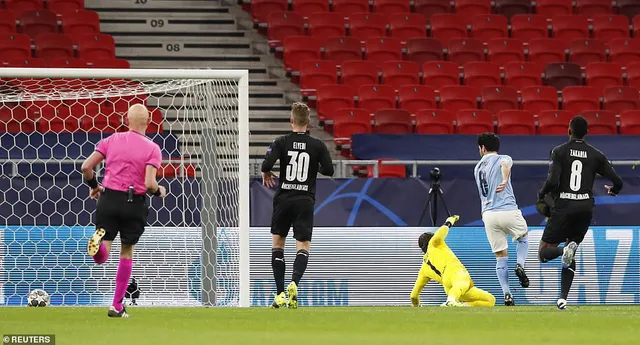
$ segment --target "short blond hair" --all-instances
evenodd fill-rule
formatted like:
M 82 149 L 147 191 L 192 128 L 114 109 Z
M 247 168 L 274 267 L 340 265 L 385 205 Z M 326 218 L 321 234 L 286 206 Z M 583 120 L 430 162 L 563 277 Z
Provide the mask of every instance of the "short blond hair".
M 310 111 L 309 107 L 305 104 L 301 102 L 294 102 L 291 108 L 291 112 L 294 124 L 298 126 L 304 126 L 309 124 L 310 120 Z

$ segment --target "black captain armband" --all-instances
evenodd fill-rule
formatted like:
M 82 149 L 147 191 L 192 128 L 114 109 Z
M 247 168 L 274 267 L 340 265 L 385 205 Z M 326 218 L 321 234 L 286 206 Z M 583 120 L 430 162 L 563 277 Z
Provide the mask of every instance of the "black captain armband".
M 88 180 L 85 180 L 86 184 L 91 188 L 94 189 L 98 187 L 98 183 L 96 178 L 95 175 L 94 175 L 92 179 Z

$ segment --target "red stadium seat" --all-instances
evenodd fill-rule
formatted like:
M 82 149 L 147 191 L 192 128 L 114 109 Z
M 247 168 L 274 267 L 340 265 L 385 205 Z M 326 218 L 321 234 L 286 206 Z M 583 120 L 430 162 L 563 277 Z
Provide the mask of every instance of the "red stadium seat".
M 28 112 L 20 105 L 13 106 L 6 103 L 0 106 L 0 133 L 29 133 L 35 131 L 35 119 L 28 116 Z
M 406 178 L 406 166 L 402 165 L 390 165 L 384 164 L 381 162 L 388 161 L 392 161 L 395 159 L 379 159 L 378 162 L 378 178 Z M 375 177 L 374 171 L 374 167 L 368 164 L 367 169 L 367 177 L 371 178 Z
M 454 134 L 454 128 L 453 124 L 455 117 L 453 113 L 447 110 L 435 109 L 425 109 L 416 113 L 416 133 L 421 134 Z
M 617 0 L 618 13 L 626 16 L 630 19 L 634 18 L 635 16 L 640 15 L 640 3 L 636 0 Z
M 293 36 L 284 38 L 284 51 L 283 55 L 285 68 L 288 72 L 300 70 L 301 61 L 318 60 L 321 58 L 321 44 L 314 38 L 306 36 Z
M 487 14 L 491 13 L 491 0 L 455 0 L 455 4 L 454 8 L 456 13 L 462 16 L 472 16 L 482 14 Z
M 536 132 L 534 116 L 531 112 L 524 110 L 504 110 L 498 113 L 498 133 L 508 135 L 535 135 Z
M 522 105 L 522 109 L 530 111 L 535 114 L 538 114 L 544 111 L 553 111 L 559 109 L 557 91 L 555 88 L 546 86 L 537 86 L 533 87 L 526 87 L 521 90 Z
M 600 101 L 601 93 L 598 89 L 586 86 L 567 86 L 562 91 L 562 104 L 563 110 L 573 112 L 575 113 L 584 111 L 600 109 Z
M 640 61 L 638 62 L 631 63 L 626 66 L 626 75 L 627 85 L 632 87 L 639 88 L 640 88 Z
M 42 133 L 53 132 L 57 133 L 68 132 L 75 132 L 79 129 L 79 124 L 78 119 L 72 118 L 63 119 L 59 118 L 54 118 L 50 119 L 41 117 L 38 121 L 36 125 L 37 131 Z
M 358 90 L 358 108 L 367 110 L 372 114 L 381 109 L 391 109 L 396 108 L 396 99 L 395 90 L 391 87 L 384 85 L 362 85 Z
M 100 60 L 96 60 L 90 61 L 88 63 L 89 67 L 96 68 L 103 68 L 108 69 L 106 68 L 126 69 L 130 68 L 130 65 L 128 61 L 123 59 L 104 59 Z
M 428 61 L 439 61 L 444 60 L 443 55 L 443 46 L 441 42 L 435 39 L 419 37 L 421 38 L 412 38 L 406 41 L 406 51 L 407 53 L 405 59 L 411 61 L 418 63 L 420 65 Z
M 640 109 L 640 93 L 639 89 L 632 87 L 611 87 L 603 90 L 604 96 L 603 109 L 613 111 L 617 114 L 627 110 L 636 110 Z
M 268 34 L 269 46 L 274 47 L 281 46 L 286 37 L 295 36 L 301 36 L 305 35 L 305 22 L 302 16 L 293 12 L 272 12 L 267 16 Z
M 0 35 L 10 35 L 16 33 L 16 20 L 11 11 L 0 9 Z
M 469 62 L 464 65 L 464 85 L 474 87 L 480 89 L 486 86 L 492 86 L 501 85 L 501 74 L 499 65 L 489 62 Z
M 449 41 L 448 54 L 448 59 L 461 65 L 463 65 L 468 62 L 477 61 L 484 61 L 484 46 L 482 42 L 477 40 L 468 38 L 462 39 L 453 39 Z
M 568 86 L 577 86 L 582 85 L 582 73 L 581 68 L 579 65 L 571 63 L 549 63 L 545 70 L 545 83 L 546 85 L 555 87 L 559 91 Z
M 47 59 L 60 58 L 74 58 L 73 40 L 69 36 L 62 34 L 40 34 L 35 40 L 35 56 L 41 58 Z M 84 59 L 84 56 L 80 57 Z
M 532 15 L 528 14 L 526 15 L 516 15 L 511 18 L 511 37 L 526 42 L 528 42 L 533 39 L 544 39 L 548 37 L 548 26 L 546 17 L 539 15 Z
M 251 9 L 251 14 L 253 18 L 253 23 L 266 23 L 268 19 L 269 14 L 275 12 L 284 12 L 288 10 L 288 0 L 252 0 Z
M 383 13 L 386 15 L 392 15 L 398 13 L 407 13 L 411 12 L 410 4 L 408 0 L 373 0 L 373 8 L 374 12 L 379 13 Z
M 596 62 L 603 62 L 607 59 L 606 55 L 607 51 L 606 45 L 602 41 L 594 39 L 579 39 L 571 42 L 569 50 L 569 61 L 583 66 Z
M 95 11 L 81 10 L 74 12 L 68 12 L 63 15 L 62 20 L 62 32 L 71 36 L 91 34 L 100 34 L 100 19 L 98 14 Z
M 484 42 L 487 42 L 492 39 L 508 37 L 508 25 L 507 18 L 501 15 L 495 15 L 488 14 L 484 15 L 476 15 L 471 18 L 471 28 L 470 37 L 477 39 Z
M 500 111 L 507 110 L 515 110 L 519 108 L 518 99 L 518 92 L 516 89 L 509 86 L 498 86 L 492 87 L 486 87 L 482 89 L 482 108 L 490 111 L 494 114 L 498 114 Z
M 371 61 L 352 60 L 350 61 L 344 61 L 341 68 L 342 78 L 342 84 L 348 85 L 353 87 L 357 90 L 360 86 L 370 84 L 379 84 L 379 77 L 380 67 Z
M 398 13 L 391 16 L 390 21 L 390 36 L 405 42 L 409 39 L 415 37 L 426 37 L 427 34 L 425 17 L 419 14 L 413 13 Z
M 334 61 L 320 60 L 312 60 L 310 61 L 304 61 L 300 66 L 300 87 L 302 95 L 306 97 L 315 95 L 317 89 L 323 85 L 330 84 L 338 84 L 338 71 L 336 63 Z
M 529 43 L 529 61 L 538 64 L 545 66 L 550 63 L 561 62 L 566 61 L 566 52 L 565 54 L 566 43 L 562 41 L 553 39 L 532 39 Z
M 460 16 L 456 14 L 434 14 L 430 19 L 431 37 L 440 40 L 443 44 L 447 45 L 451 39 L 467 38 L 467 25 L 465 17 Z
M 415 114 L 424 109 L 435 109 L 437 106 L 435 90 L 432 87 L 424 85 L 404 85 L 398 89 L 399 108 L 404 109 L 414 114 Z
M 17 60 L 21 60 L 28 59 L 31 55 L 31 46 L 29 37 L 25 35 L 17 34 L 11 35 L 0 35 L 0 61 Z
M 22 12 L 26 11 L 36 11 L 44 9 L 44 0 L 4 0 L 5 5 L 8 10 L 12 11 L 15 17 L 19 17 Z
M 605 88 L 610 87 L 623 86 L 623 70 L 621 65 L 616 63 L 599 62 L 586 65 L 586 85 L 602 90 Z
M 504 15 L 507 19 L 511 19 L 517 15 L 525 15 L 533 12 L 531 2 L 530 0 L 495 0 L 495 12 L 499 14 Z
M 422 68 L 423 74 L 423 84 L 428 85 L 436 89 L 441 89 L 442 87 L 460 84 L 460 73 L 459 66 L 457 63 L 446 61 L 432 61 L 424 63 Z
M 55 13 L 60 14 L 64 14 L 77 11 L 81 11 L 85 9 L 85 5 L 84 0 L 47 0 L 47 9 Z
M 335 110 L 334 114 L 333 127 L 334 143 L 338 146 L 344 147 L 351 144 L 351 137 L 353 134 L 368 133 L 372 133 L 371 116 L 368 111 L 354 108 L 343 108 Z
M 333 8 L 334 12 L 338 12 L 343 14 L 346 16 L 356 13 L 369 12 L 369 0 L 333 0 Z
M 48 66 L 47 61 L 43 59 L 37 58 L 24 58 L 26 59 L 9 60 L 5 60 L 0 67 L 28 68 L 47 68 Z
M 639 37 L 634 39 L 614 39 L 609 42 L 610 61 L 620 63 L 625 66 L 633 62 L 640 61 L 640 41 Z
M 536 0 L 536 10 L 537 14 L 549 18 L 559 15 L 572 15 L 572 6 L 573 8 L 572 0 Z
M 411 115 L 408 111 L 400 109 L 382 109 L 374 112 L 375 129 L 376 133 L 385 134 L 409 134 L 413 132 Z
M 640 111 L 636 110 L 628 110 L 630 111 L 625 111 L 620 114 L 620 134 L 627 135 L 640 135 Z
M 626 16 L 620 15 L 607 15 L 603 16 L 595 16 L 592 20 L 593 32 L 595 38 L 606 42 L 615 39 L 624 39 L 629 38 L 629 20 Z
M 524 62 L 511 62 L 504 65 L 505 83 L 518 89 L 522 89 L 525 87 L 542 85 L 542 74 L 544 70 L 541 65 Z
M 577 15 L 555 15 L 552 20 L 552 32 L 554 39 L 566 41 L 589 38 L 589 24 L 587 16 Z
M 404 85 L 411 85 L 420 84 L 420 68 L 415 62 L 407 61 L 388 61 L 382 64 L 381 63 L 382 73 L 382 84 L 390 86 L 397 90 Z
M 87 60 L 108 59 L 115 58 L 115 42 L 112 36 L 105 34 L 97 34 L 95 35 L 75 36 L 74 38 L 78 47 L 78 56 Z
M 632 19 L 632 24 L 633 30 L 632 28 L 633 36 L 633 37 L 637 38 L 640 37 L 640 14 L 635 16 Z M 640 5 L 639 8 L 640 10 Z
M 58 58 L 48 59 L 47 64 L 49 68 L 87 68 L 88 66 L 87 61 L 81 59 L 77 59 L 71 58 L 72 59 Z
M 317 101 L 317 106 L 318 120 L 321 121 L 333 120 L 333 113 L 342 108 L 355 108 L 354 101 L 355 93 L 352 87 L 345 85 L 336 85 L 326 84 L 318 87 L 316 95 Z
M 388 20 L 384 15 L 376 13 L 352 13 L 349 17 L 350 36 L 357 38 L 363 41 L 369 38 L 381 37 L 386 36 Z
M 613 112 L 604 110 L 595 110 L 593 111 L 583 111 L 578 114 L 586 119 L 588 123 L 588 135 L 613 135 L 617 134 L 617 123 L 616 116 Z
M 382 63 L 391 60 L 402 60 L 402 44 L 398 39 L 387 37 L 383 37 L 379 38 L 370 38 L 365 41 L 366 60 L 368 60 L 377 63 Z
M 525 47 L 522 41 L 515 39 L 508 39 L 494 39 L 489 41 L 487 46 L 488 52 L 488 60 L 497 64 L 504 65 L 504 64 L 516 61 L 525 61 L 525 55 L 524 57 Z
M 611 0 L 576 0 L 576 13 L 586 16 L 591 18 L 600 15 L 609 15 L 613 13 L 613 8 Z
M 414 0 L 415 12 L 422 14 L 425 18 L 430 19 L 431 16 L 435 14 L 448 13 L 452 12 L 452 8 L 449 0 Z
M 568 134 L 569 123 L 575 114 L 567 111 L 549 110 L 538 113 L 538 130 L 539 134 L 544 135 L 564 135 Z
M 476 109 L 480 93 L 474 88 L 466 86 L 445 86 L 440 91 L 440 102 L 441 108 L 455 112 L 465 109 Z
M 328 12 L 330 11 L 329 4 L 328 0 L 293 0 L 292 7 L 293 11 L 304 17 L 311 18 L 312 14 L 319 13 Z
M 308 18 L 308 26 L 310 35 L 322 40 L 328 39 L 332 37 L 342 37 L 346 36 L 346 29 L 343 14 L 331 12 L 327 12 L 325 13 L 315 13 Z
M 479 134 L 487 132 L 494 132 L 494 127 L 493 114 L 488 110 L 464 109 L 457 112 L 456 117 L 456 128 L 458 134 Z
M 33 39 L 34 39 L 41 34 L 52 33 L 58 33 L 58 20 L 55 13 L 45 10 L 36 10 L 34 11 L 24 11 L 19 17 L 21 32 Z
M 352 37 L 334 37 L 327 40 L 324 45 L 325 49 L 324 53 L 326 59 L 333 60 L 340 64 L 344 61 L 351 60 L 362 60 L 362 49 L 360 41 Z

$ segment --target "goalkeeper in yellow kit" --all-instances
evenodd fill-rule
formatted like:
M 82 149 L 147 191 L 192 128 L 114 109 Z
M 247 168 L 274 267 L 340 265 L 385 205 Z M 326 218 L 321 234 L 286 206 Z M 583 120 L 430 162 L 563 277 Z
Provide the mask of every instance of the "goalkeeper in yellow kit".
M 453 252 L 444 241 L 450 228 L 459 219 L 458 215 L 447 218 L 446 223 L 434 233 L 426 232 L 419 237 L 419 246 L 424 253 L 423 262 L 413 289 L 411 293 L 411 301 L 414 307 L 420 306 L 420 294 L 426 284 L 431 280 L 435 280 L 443 286 L 448 297 L 446 301 L 442 306 L 460 307 L 465 306 L 494 306 L 497 299 L 490 293 L 475 287 L 469 273 Z

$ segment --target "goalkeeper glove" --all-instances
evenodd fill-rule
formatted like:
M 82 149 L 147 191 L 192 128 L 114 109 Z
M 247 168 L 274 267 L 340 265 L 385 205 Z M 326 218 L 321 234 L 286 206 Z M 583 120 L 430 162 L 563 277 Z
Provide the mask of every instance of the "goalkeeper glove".
M 446 219 L 445 224 L 446 226 L 451 227 L 459 220 L 460 216 L 458 215 L 453 215 L 455 216 L 451 216 Z
M 536 209 L 539 214 L 545 216 L 546 218 L 550 217 L 551 213 L 551 209 L 553 205 L 553 199 L 549 196 L 548 195 L 544 197 L 539 199 L 536 204 Z

